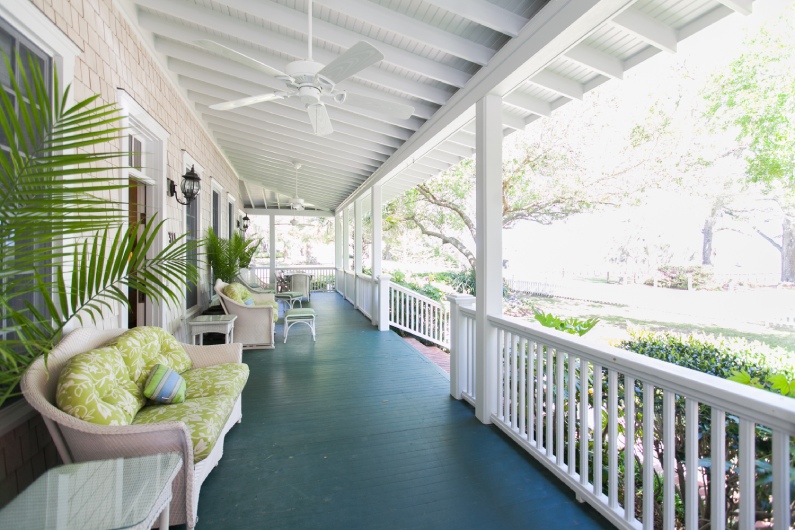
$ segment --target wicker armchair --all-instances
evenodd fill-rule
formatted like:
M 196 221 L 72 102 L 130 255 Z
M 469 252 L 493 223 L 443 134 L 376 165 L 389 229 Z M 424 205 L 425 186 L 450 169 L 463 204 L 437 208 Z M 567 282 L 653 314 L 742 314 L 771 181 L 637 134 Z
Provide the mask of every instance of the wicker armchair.
M 125 331 L 121 329 L 103 330 L 80 328 L 67 335 L 49 355 L 46 367 L 43 357 L 39 357 L 26 372 L 21 383 L 21 389 L 26 399 L 42 416 L 60 456 L 64 463 L 142 456 L 175 451 L 182 455 L 183 465 L 173 483 L 173 495 L 170 511 L 170 525 L 185 524 L 189 530 L 196 526 L 200 487 L 209 474 L 218 464 L 223 452 L 223 437 L 242 418 L 240 397 L 236 402 L 215 446 L 207 457 L 194 464 L 194 455 L 190 432 L 184 422 L 176 422 L 112 426 L 95 424 L 74 417 L 57 408 L 55 396 L 60 373 L 68 361 L 77 354 L 98 348 Z M 242 359 L 240 344 L 201 346 L 182 344 L 196 369 L 224 363 L 240 363 Z
M 215 283 L 215 289 L 225 313 L 237 315 L 234 330 L 234 340 L 243 344 L 243 349 L 274 349 L 275 322 L 274 315 L 277 310 L 271 305 L 256 305 L 268 302 L 275 302 L 275 296 L 271 293 L 250 292 L 255 304 L 249 306 L 236 302 L 224 294 L 223 290 L 228 284 L 219 279 Z
M 302 297 L 310 301 L 311 289 L 311 282 L 312 276 L 305 273 L 293 273 L 290 277 L 290 291 L 302 293 Z

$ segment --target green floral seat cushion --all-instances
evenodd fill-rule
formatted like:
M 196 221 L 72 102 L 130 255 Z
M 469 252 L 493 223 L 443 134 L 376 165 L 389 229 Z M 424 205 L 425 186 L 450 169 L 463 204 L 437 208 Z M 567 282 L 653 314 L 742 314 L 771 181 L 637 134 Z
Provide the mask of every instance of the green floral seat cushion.
M 269 306 L 273 308 L 273 321 L 277 323 L 278 317 L 278 302 L 274 301 L 265 301 L 267 302 L 263 302 L 255 303 L 255 305 L 260 306 Z
M 141 389 L 155 364 L 164 364 L 180 374 L 192 367 L 192 362 L 182 346 L 173 336 L 161 328 L 150 326 L 144 326 L 131 329 L 107 343 L 106 346 L 115 346 L 121 353 L 128 368 L 129 374 L 128 378 L 133 380 Z
M 207 367 L 193 369 L 181 374 L 186 383 L 186 399 L 191 399 L 223 395 L 228 395 L 236 398 L 242 391 L 247 381 L 249 373 L 249 368 L 246 364 L 236 363 L 225 363 Z
M 251 299 L 250 293 L 246 287 L 239 283 L 234 282 L 227 285 L 223 288 L 223 294 L 232 300 L 240 304 L 246 304 L 246 300 Z
M 210 454 L 233 408 L 236 398 L 230 395 L 217 396 L 189 399 L 182 403 L 164 405 L 154 404 L 142 408 L 134 418 L 133 424 L 153 424 L 169 422 L 183 422 L 187 427 L 192 440 L 194 455 L 194 463 L 200 462 Z
M 104 347 L 99 349 L 79 354 L 70 359 L 60 373 L 56 393 L 56 404 L 63 411 L 79 419 L 100 425 L 128 425 L 147 401 L 140 387 L 130 378 L 123 354 L 116 347 Z

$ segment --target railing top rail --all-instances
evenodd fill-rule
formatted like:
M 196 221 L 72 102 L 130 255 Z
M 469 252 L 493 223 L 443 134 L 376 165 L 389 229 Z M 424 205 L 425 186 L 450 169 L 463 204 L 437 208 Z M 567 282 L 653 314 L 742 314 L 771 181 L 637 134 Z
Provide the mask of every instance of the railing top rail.
M 345 270 L 341 271 L 343 272 L 347 275 L 355 275 L 355 272 L 350 270 Z
M 390 288 L 400 292 L 406 293 L 419 300 L 438 307 L 443 309 L 445 306 L 444 304 L 438 301 L 432 299 L 417 292 L 390 281 Z
M 369 275 L 362 273 L 358 273 L 357 276 L 357 278 L 368 281 L 372 282 L 373 279 L 371 275 Z
M 736 414 L 761 424 L 787 432 L 791 436 L 795 436 L 795 399 L 783 396 L 655 359 L 615 347 L 607 346 L 534 324 L 530 324 L 515 317 L 501 316 L 489 316 L 489 322 L 500 328 L 536 340 L 548 346 L 583 357 L 603 367 L 613 369 L 659 387 L 668 389 L 731 414 Z M 475 312 L 470 309 L 462 308 L 463 313 Z
M 326 269 L 333 270 L 335 267 L 332 265 L 299 265 L 283 266 L 279 265 L 275 268 L 278 270 L 298 270 L 296 269 L 305 270 L 321 270 Z M 263 268 L 267 269 L 267 266 L 259 266 L 255 268 Z

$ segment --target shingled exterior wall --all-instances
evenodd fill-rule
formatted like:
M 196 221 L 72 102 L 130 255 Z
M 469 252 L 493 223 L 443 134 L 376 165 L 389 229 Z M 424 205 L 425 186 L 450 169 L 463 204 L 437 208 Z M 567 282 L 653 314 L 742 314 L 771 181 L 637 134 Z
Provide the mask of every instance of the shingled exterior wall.
M 117 89 L 122 89 L 169 133 L 166 153 L 167 177 L 179 183 L 184 172 L 183 149 L 205 169 L 200 199 L 201 217 L 200 228 L 202 232 L 211 224 L 212 188 L 208 176 L 224 190 L 220 218 L 226 219 L 227 197 L 236 199 L 240 205 L 238 178 L 192 111 L 187 102 L 139 36 L 135 28 L 116 4 L 110 0 L 31 0 L 32 4 L 42 13 L 81 50 L 74 63 L 74 78 L 70 80 L 75 102 L 98 93 L 103 103 L 117 103 Z M 4 505 L 42 473 L 58 463 L 56 451 L 42 419 L 38 414 L 28 415 L 22 422 L 9 430 L 2 425 L 4 415 L 0 412 L 0 452 L 0 506 Z M 168 218 L 166 231 L 181 234 L 185 232 L 185 208 L 169 197 L 166 212 L 160 212 L 160 216 Z M 186 338 L 181 310 L 169 314 L 171 330 L 182 340 Z M 207 270 L 198 285 L 203 291 L 199 298 L 200 304 L 209 301 Z M 101 325 L 117 327 L 121 319 L 114 315 Z

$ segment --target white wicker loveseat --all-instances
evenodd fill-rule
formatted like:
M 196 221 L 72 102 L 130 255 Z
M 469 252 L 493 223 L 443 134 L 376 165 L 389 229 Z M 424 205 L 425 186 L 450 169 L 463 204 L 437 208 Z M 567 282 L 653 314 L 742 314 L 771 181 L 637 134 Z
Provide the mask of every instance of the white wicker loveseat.
M 231 285 L 218 279 L 214 285 L 215 291 L 218 296 L 222 307 L 226 314 L 237 315 L 234 330 L 234 340 L 243 344 L 243 349 L 273 349 L 275 342 L 275 323 L 278 317 L 278 306 L 275 300 L 275 295 L 271 293 L 262 293 L 247 291 L 245 286 L 238 284 L 240 288 L 247 292 L 246 296 L 251 299 L 252 305 L 247 305 L 233 299 L 224 292 L 226 287 Z
M 148 414 L 148 423 L 119 424 L 114 418 L 110 425 L 93 423 L 66 413 L 55 405 L 62 402 L 64 388 L 58 384 L 64 369 L 70 370 L 76 365 L 69 360 L 84 352 L 93 352 L 78 359 L 93 370 L 92 359 L 111 348 L 101 348 L 110 341 L 119 342 L 124 329 L 102 330 L 83 328 L 68 334 L 49 355 L 46 368 L 42 358 L 37 359 L 24 375 L 21 386 L 25 398 L 42 415 L 62 460 L 66 463 L 173 452 L 182 454 L 183 466 L 173 484 L 173 496 L 170 512 L 170 525 L 185 523 L 189 530 L 196 526 L 200 487 L 222 456 L 224 436 L 242 418 L 240 393 L 248 376 L 248 367 L 242 364 L 242 352 L 240 343 L 210 346 L 181 345 L 189 360 L 182 354 L 183 364 L 189 364 L 189 370 L 181 373 L 188 383 L 188 395 L 184 403 L 168 405 L 148 405 L 135 412 L 135 421 Z M 103 377 L 102 384 L 88 383 L 96 386 L 97 400 L 104 400 L 100 405 L 113 413 L 117 412 L 120 395 L 126 392 L 138 399 L 135 388 L 136 373 L 128 380 L 116 385 L 105 386 L 109 377 Z M 117 362 L 116 377 L 122 379 L 124 370 L 140 372 L 147 370 L 152 363 L 164 363 L 163 357 L 150 358 L 147 362 L 124 367 L 129 358 Z M 200 416 L 203 406 L 205 414 L 215 414 L 215 426 L 205 431 L 197 427 L 187 427 L 197 418 L 179 418 L 179 414 Z M 172 349 L 181 346 L 168 335 Z M 216 438 L 212 440 L 197 440 L 203 436 Z M 230 372 L 236 380 L 230 385 Z M 195 381 L 189 381 L 191 373 L 195 375 Z M 235 390 L 227 390 L 231 385 Z

